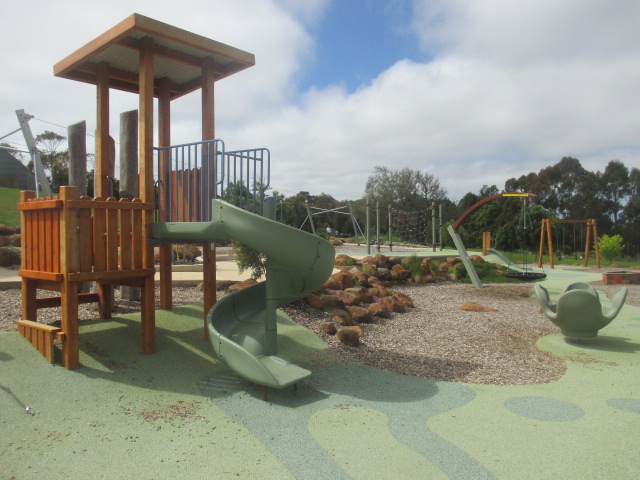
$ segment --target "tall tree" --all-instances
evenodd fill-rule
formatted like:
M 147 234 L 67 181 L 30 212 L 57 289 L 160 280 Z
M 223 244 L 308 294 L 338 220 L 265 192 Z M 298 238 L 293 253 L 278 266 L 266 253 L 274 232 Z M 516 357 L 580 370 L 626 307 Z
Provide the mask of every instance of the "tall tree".
M 434 176 L 423 171 L 406 168 L 399 170 L 391 170 L 387 167 L 377 166 L 367 181 L 365 191 L 371 202 L 379 202 L 381 208 L 391 208 L 406 211 L 429 209 L 433 201 L 439 202 L 446 199 L 446 191 L 442 188 L 438 179 Z
M 36 136 L 35 141 L 40 154 L 43 165 L 50 173 L 51 184 L 53 191 L 58 191 L 60 186 L 64 185 L 68 185 L 68 162 L 69 164 L 68 150 L 60 150 L 60 147 L 67 138 L 50 131 L 46 131 Z
M 607 214 L 611 216 L 614 226 L 617 228 L 619 217 L 624 207 L 623 200 L 630 194 L 629 172 L 626 166 L 620 160 L 611 160 L 607 165 L 601 179 L 603 183 L 602 193 L 605 203 L 605 210 Z

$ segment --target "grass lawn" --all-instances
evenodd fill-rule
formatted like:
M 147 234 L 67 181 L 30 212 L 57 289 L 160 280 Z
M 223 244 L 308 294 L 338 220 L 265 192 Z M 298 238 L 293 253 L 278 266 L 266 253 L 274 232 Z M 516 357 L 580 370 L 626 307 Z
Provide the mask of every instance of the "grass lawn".
M 18 226 L 20 223 L 20 217 L 17 208 L 19 201 L 20 190 L 16 189 L 0 187 L 0 224 L 12 227 Z

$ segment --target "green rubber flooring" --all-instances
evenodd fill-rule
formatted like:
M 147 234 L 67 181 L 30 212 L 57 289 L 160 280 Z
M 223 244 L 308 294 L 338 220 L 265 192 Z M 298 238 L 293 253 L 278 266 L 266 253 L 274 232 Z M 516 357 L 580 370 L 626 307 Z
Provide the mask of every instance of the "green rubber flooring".
M 0 479 L 351 479 L 640 479 L 640 308 L 625 305 L 618 317 L 593 340 L 579 344 L 566 342 L 560 334 L 539 339 L 538 348 L 561 356 L 567 363 L 567 373 L 555 383 L 538 385 L 496 386 L 440 382 L 393 374 L 329 355 L 323 342 L 314 334 L 292 323 L 279 324 L 280 351 L 313 371 L 313 376 L 296 390 L 270 391 L 268 401 L 261 401 L 262 390 L 237 377 L 215 358 L 208 343 L 202 339 L 202 312 L 199 306 L 184 306 L 157 312 L 158 354 L 139 354 L 139 317 L 130 315 L 106 321 L 83 322 L 81 329 L 81 368 L 71 372 L 46 362 L 18 333 L 0 333 L 0 383 L 13 393 L 0 389 Z M 597 280 L 599 276 L 576 269 L 555 269 L 544 283 L 552 294 L 571 282 Z M 26 415 L 19 401 L 29 406 L 36 414 Z

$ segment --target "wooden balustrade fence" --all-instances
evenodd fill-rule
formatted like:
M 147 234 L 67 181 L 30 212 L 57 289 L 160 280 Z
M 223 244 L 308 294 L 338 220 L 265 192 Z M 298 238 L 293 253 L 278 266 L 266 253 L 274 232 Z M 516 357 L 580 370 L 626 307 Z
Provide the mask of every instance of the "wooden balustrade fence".
M 79 366 L 78 303 L 99 302 L 100 318 L 110 318 L 113 305 L 112 284 L 140 286 L 142 290 L 142 350 L 146 353 L 155 352 L 154 271 L 153 265 L 145 265 L 146 250 L 153 247 L 147 243 L 147 230 L 143 224 L 143 210 L 153 210 L 155 205 L 137 200 L 81 197 L 77 200 L 75 187 L 61 187 L 60 197 L 35 199 L 33 192 L 22 192 L 18 209 L 21 213 L 22 251 L 22 262 L 19 274 L 22 278 L 23 302 L 22 319 L 31 321 L 20 325 L 20 331 L 27 339 L 35 337 L 33 329 L 42 329 L 62 340 L 63 364 L 70 369 Z M 37 309 L 62 306 L 60 333 L 37 324 Z M 98 293 L 81 293 L 83 282 L 97 282 Z M 59 297 L 37 298 L 37 289 L 60 291 Z

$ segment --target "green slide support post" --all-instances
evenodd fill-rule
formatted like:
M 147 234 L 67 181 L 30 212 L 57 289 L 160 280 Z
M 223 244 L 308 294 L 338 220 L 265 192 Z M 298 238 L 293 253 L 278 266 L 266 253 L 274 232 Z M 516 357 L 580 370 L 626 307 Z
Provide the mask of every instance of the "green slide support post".
M 257 284 L 226 296 L 216 303 L 208 314 L 207 321 L 211 342 L 215 352 L 230 368 L 247 380 L 268 387 L 283 388 L 306 378 L 312 373 L 296 365 L 278 354 L 277 331 L 278 318 L 286 318 L 286 314 L 277 308 L 308 294 L 323 284 L 332 272 L 335 255 L 335 248 L 324 239 L 273 220 L 272 202 L 265 202 L 264 216 L 256 215 L 221 200 L 212 200 L 212 222 L 157 223 L 153 225 L 153 237 L 157 239 L 210 242 L 217 239 L 235 239 L 264 254 L 266 258 L 266 281 Z
M 482 284 L 478 275 L 470 259 L 467 251 L 458 233 L 454 230 L 452 225 L 448 225 L 447 229 L 453 241 L 463 263 L 471 280 L 473 285 L 477 288 L 483 288 L 483 284 Z

